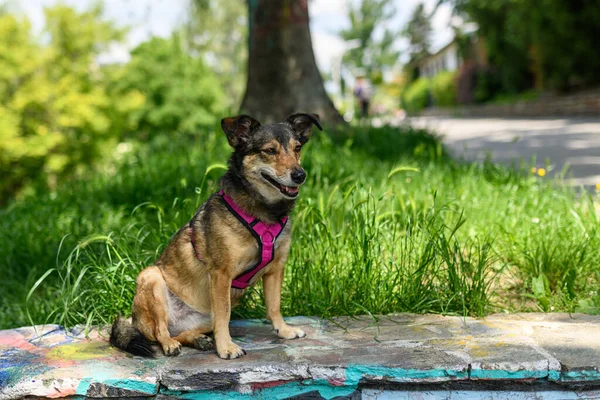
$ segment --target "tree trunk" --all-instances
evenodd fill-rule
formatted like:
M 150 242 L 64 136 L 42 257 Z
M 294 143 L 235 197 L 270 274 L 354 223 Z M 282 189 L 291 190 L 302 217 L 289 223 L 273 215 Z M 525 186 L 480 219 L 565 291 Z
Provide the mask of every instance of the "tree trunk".
M 331 127 L 344 122 L 325 91 L 322 79 L 315 61 L 309 27 L 308 0 L 248 0 L 249 22 L 249 54 L 246 92 L 240 109 L 263 123 L 280 122 L 288 115 L 298 112 L 316 113 L 320 115 L 323 124 Z

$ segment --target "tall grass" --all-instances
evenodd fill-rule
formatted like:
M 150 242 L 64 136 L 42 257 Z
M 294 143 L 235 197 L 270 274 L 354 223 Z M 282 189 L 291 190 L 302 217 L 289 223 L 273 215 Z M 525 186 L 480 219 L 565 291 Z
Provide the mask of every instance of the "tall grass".
M 582 194 L 560 184 L 530 175 L 526 169 L 510 169 L 492 164 L 464 164 L 448 158 L 436 136 L 409 127 L 354 130 L 315 137 L 306 148 L 303 163 L 309 175 L 293 215 L 293 240 L 281 305 L 286 315 L 315 315 L 327 317 L 345 314 L 374 314 L 397 312 L 431 312 L 481 316 L 493 311 L 573 311 L 600 312 L 600 224 L 597 217 L 598 195 Z M 0 280 L 0 327 L 10 327 L 34 322 L 81 323 L 108 323 L 117 313 L 129 314 L 136 274 L 159 255 L 173 233 L 191 217 L 196 209 L 215 189 L 229 150 L 222 134 L 216 129 L 194 137 L 162 138 L 124 155 L 108 172 L 62 186 L 56 193 L 27 199 L 0 211 L 0 268 L 4 279 Z M 236 310 L 237 316 L 264 316 L 260 285 L 252 290 Z

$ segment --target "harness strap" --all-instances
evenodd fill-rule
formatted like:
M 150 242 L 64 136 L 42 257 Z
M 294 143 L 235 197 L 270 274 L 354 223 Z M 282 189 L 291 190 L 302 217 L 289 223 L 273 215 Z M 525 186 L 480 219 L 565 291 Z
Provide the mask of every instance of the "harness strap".
M 190 238 L 190 239 L 194 252 L 195 255 L 198 260 L 202 260 L 202 258 L 201 254 L 198 250 L 195 241 L 194 225 L 193 224 L 194 219 L 192 219 L 189 223 L 189 227 L 188 227 Z
M 256 239 L 259 249 L 260 258 L 258 263 L 246 270 L 232 281 L 232 288 L 244 289 L 248 286 L 250 281 L 254 276 L 274 259 L 274 254 L 275 242 L 283 230 L 288 219 L 285 215 L 278 223 L 272 224 L 267 224 L 249 215 L 242 209 L 226 194 L 220 189 L 219 194 L 224 203 L 232 214 L 243 224 Z
M 232 281 L 232 287 L 238 289 L 244 289 L 249 286 L 249 283 L 254 276 L 274 259 L 275 242 L 283 230 L 288 219 L 285 215 L 278 223 L 272 224 L 267 224 L 259 220 L 248 214 L 235 203 L 230 197 L 220 190 L 219 195 L 224 204 L 233 215 L 244 225 L 257 241 L 259 249 L 260 258 L 258 262 L 243 272 Z M 190 221 L 189 231 L 194 252 L 197 258 L 201 261 L 201 256 L 196 247 L 194 240 L 194 229 L 192 221 Z

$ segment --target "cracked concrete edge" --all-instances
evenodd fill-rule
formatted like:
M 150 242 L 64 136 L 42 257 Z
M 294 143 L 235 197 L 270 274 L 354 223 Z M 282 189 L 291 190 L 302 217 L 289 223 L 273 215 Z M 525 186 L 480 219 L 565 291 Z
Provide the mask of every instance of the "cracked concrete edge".
M 207 399 L 235 399 L 260 391 L 261 398 L 274 398 L 281 399 L 311 393 L 315 393 L 326 399 L 342 397 L 352 397 L 353 394 L 361 392 L 361 388 L 366 385 L 371 388 L 376 387 L 381 390 L 388 388 L 398 388 L 399 383 L 415 383 L 419 382 L 438 383 L 460 380 L 464 381 L 493 380 L 511 381 L 522 380 L 528 382 L 550 380 L 552 374 L 550 370 L 542 368 L 530 371 L 524 370 L 512 371 L 508 370 L 475 370 L 470 363 L 467 369 L 459 370 L 436 369 L 430 370 L 410 370 L 377 366 L 351 366 L 347 367 L 303 366 L 292 374 L 297 377 L 307 373 L 306 379 L 296 380 L 288 380 L 284 379 L 268 381 L 263 379 L 261 383 L 253 382 L 256 377 L 246 373 L 244 383 L 240 378 L 240 383 L 232 390 L 224 391 L 172 390 L 162 385 L 157 395 L 174 396 L 182 398 Z M 280 378 L 289 378 L 289 376 L 276 375 Z M 476 371 L 480 374 L 475 376 Z M 261 374 L 268 371 L 264 370 Z
M 552 371 L 545 369 L 512 371 L 508 370 L 477 370 L 470 363 L 466 369 L 458 370 L 437 369 L 429 370 L 410 370 L 378 366 L 350 366 L 346 367 L 300 366 L 294 371 L 285 371 L 275 368 L 264 367 L 257 371 L 245 371 L 236 376 L 228 376 L 232 381 L 231 390 L 194 390 L 194 388 L 174 390 L 162 385 L 159 378 L 152 382 L 128 379 L 98 381 L 88 378 L 71 383 L 77 387 L 75 395 L 93 397 L 137 397 L 162 395 L 181 398 L 208 399 L 230 399 L 241 398 L 260 390 L 262 398 L 277 398 L 281 399 L 314 392 L 325 398 L 350 396 L 366 384 L 384 391 L 387 385 L 410 382 L 442 383 L 452 380 L 551 380 Z M 28 395 L 49 397 L 47 393 L 31 391 Z M 51 397 L 61 397 L 59 391 Z M 597 374 L 586 378 L 599 378 Z M 17 398 L 9 395 L 6 398 Z M 219 375 L 223 371 L 213 373 Z
M 66 382 L 44 382 L 44 386 L 57 388 L 56 392 L 52 394 L 40 387 L 38 383 L 30 387 L 12 388 L 16 391 L 2 393 L 1 398 L 17 398 L 24 394 L 47 397 L 61 397 L 61 387 L 70 386 L 75 387 L 75 395 L 93 397 L 130 397 L 164 395 L 180 397 L 207 398 L 232 398 L 257 392 L 266 398 L 284 398 L 308 392 L 317 392 L 324 398 L 347 396 L 358 390 L 365 384 L 383 389 L 390 385 L 402 383 L 440 383 L 459 380 L 466 381 L 539 381 L 554 381 L 558 383 L 578 383 L 580 386 L 600 382 L 599 374 L 593 371 L 565 372 L 549 369 L 550 362 L 545 369 L 540 365 L 532 365 L 530 369 L 521 369 L 517 370 L 477 368 L 477 364 L 469 363 L 466 368 L 448 369 L 440 368 L 428 370 L 415 370 L 380 366 L 354 365 L 344 367 L 312 366 L 302 365 L 292 369 L 284 369 L 270 366 L 234 373 L 223 371 L 214 371 L 205 378 L 211 380 L 225 379 L 230 385 L 201 390 L 191 387 L 168 388 L 158 374 L 154 379 L 139 380 L 133 377 L 107 380 L 88 378 Z
M 169 385 L 166 381 L 178 380 L 174 376 L 164 377 L 161 366 L 143 380 L 141 376 L 131 376 L 121 379 L 103 379 L 99 376 L 79 379 L 46 380 L 42 386 L 52 386 L 58 390 L 54 393 L 42 390 L 39 382 L 26 382 L 21 391 L 7 391 L 0 387 L 0 398 L 17 398 L 24 394 L 47 397 L 59 397 L 65 393 L 62 389 L 75 388 L 70 394 L 95 397 L 169 396 L 203 398 L 232 398 L 258 392 L 266 398 L 283 398 L 314 392 L 325 398 L 344 396 L 350 396 L 366 384 L 382 388 L 405 383 L 432 383 L 437 384 L 453 381 L 471 382 L 486 381 L 502 381 L 554 382 L 562 385 L 584 387 L 598 387 L 600 383 L 600 373 L 597 367 L 585 369 L 569 369 L 548 351 L 533 340 L 526 340 L 523 344 L 542 356 L 544 360 L 514 364 L 507 362 L 484 362 L 476 361 L 466 353 L 460 351 L 442 350 L 449 354 L 460 355 L 458 365 L 427 369 L 408 369 L 375 365 L 353 365 L 337 366 L 282 363 L 244 368 L 220 368 L 208 372 L 203 379 L 217 381 L 212 389 L 199 390 L 192 386 Z M 415 341 L 398 340 L 395 344 L 399 347 L 419 347 Z M 311 322 L 319 329 L 324 326 L 322 322 L 306 318 L 303 323 Z M 257 322 L 243 321 L 240 326 L 247 326 Z M 44 336 L 57 330 L 49 329 Z M 427 339 L 418 344 L 423 345 Z
M 191 387 L 174 389 L 162 384 L 157 394 L 172 395 L 177 397 L 210 398 L 235 398 L 239 395 L 246 395 L 258 392 L 266 398 L 285 398 L 309 392 L 317 392 L 324 398 L 347 396 L 361 389 L 365 385 L 383 390 L 387 387 L 398 387 L 398 384 L 409 383 L 418 383 L 439 384 L 451 381 L 475 382 L 480 381 L 522 381 L 531 382 L 579 383 L 579 388 L 584 387 L 586 383 L 593 387 L 600 385 L 600 375 L 588 374 L 585 382 L 561 375 L 560 370 L 550 370 L 550 362 L 531 364 L 530 369 L 484 369 L 477 363 L 470 363 L 463 367 L 454 369 L 438 368 L 427 370 L 406 369 L 373 365 L 352 365 L 344 367 L 332 366 L 314 366 L 300 365 L 294 369 L 262 368 L 258 371 L 241 371 L 238 376 L 230 376 L 230 390 L 198 390 Z M 216 376 L 221 372 L 215 371 Z M 582 378 L 579 375 L 573 378 Z

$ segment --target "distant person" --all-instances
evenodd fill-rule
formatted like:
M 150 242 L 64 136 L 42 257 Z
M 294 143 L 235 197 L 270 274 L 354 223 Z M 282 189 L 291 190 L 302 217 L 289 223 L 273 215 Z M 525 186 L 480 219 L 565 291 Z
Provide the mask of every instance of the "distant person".
M 365 118 L 369 116 L 369 111 L 370 99 L 372 94 L 372 90 L 367 80 L 363 77 L 357 77 L 355 85 L 354 94 L 357 99 L 358 100 L 361 112 L 361 117 Z

